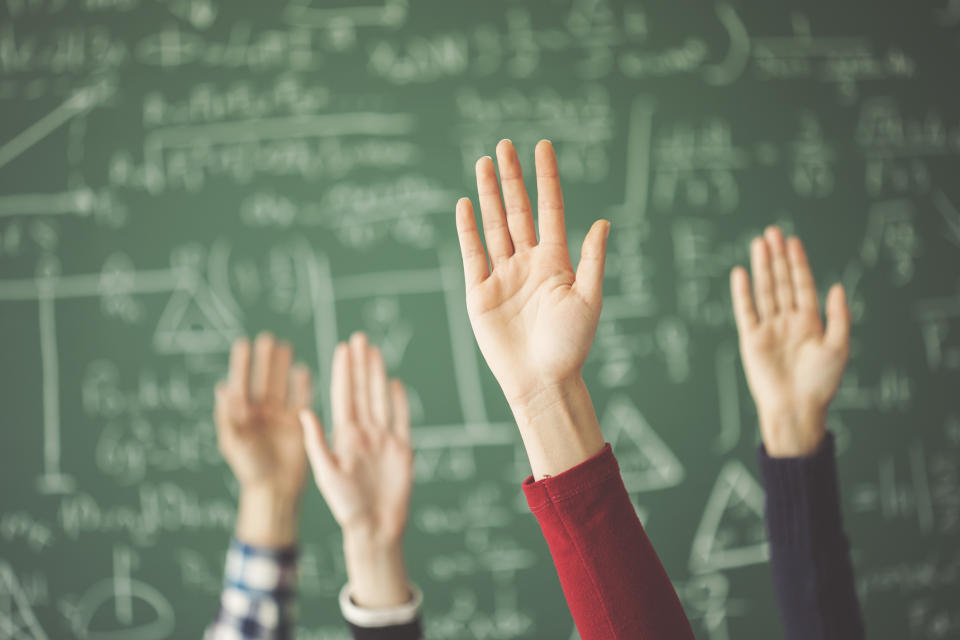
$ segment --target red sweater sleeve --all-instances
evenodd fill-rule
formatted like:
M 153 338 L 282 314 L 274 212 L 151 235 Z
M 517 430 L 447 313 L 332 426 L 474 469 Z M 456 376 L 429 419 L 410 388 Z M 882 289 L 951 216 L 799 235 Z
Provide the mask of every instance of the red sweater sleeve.
M 553 558 L 567 602 L 582 640 L 693 640 L 693 633 L 673 587 L 635 512 L 623 483 L 615 457 L 608 443 L 599 454 L 559 475 L 534 482 L 531 476 L 524 482 L 523 487 L 529 506 L 539 522 Z

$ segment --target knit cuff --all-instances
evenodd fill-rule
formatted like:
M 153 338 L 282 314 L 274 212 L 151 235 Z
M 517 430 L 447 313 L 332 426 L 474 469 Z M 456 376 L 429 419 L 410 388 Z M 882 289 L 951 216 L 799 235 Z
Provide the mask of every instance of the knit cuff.
M 582 492 L 606 481 L 612 477 L 619 478 L 619 466 L 608 442 L 600 452 L 587 460 L 555 476 L 546 477 L 535 482 L 532 475 L 523 482 L 522 488 L 530 508 L 534 513 L 550 502 L 562 500 L 571 495 Z
M 838 491 L 834 437 L 828 432 L 817 450 L 809 456 L 796 458 L 771 458 L 761 443 L 758 449 L 758 461 L 766 492 L 767 526 L 771 544 L 783 546 L 803 546 L 815 549 L 829 548 L 831 542 L 843 542 L 842 522 Z

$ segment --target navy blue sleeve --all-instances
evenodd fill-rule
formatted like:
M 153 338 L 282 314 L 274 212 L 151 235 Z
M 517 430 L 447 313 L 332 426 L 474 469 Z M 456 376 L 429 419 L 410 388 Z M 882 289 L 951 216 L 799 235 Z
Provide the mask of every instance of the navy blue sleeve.
M 771 458 L 761 446 L 757 455 L 766 492 L 766 522 L 770 545 L 773 579 L 781 617 L 788 640 L 864 640 L 865 632 L 855 586 L 848 541 L 843 529 L 837 478 L 834 441 L 831 434 L 827 434 L 817 451 L 804 458 Z
M 355 640 L 420 640 L 422 636 L 420 620 L 419 618 L 410 623 L 381 627 L 360 627 L 348 622 L 348 624 Z

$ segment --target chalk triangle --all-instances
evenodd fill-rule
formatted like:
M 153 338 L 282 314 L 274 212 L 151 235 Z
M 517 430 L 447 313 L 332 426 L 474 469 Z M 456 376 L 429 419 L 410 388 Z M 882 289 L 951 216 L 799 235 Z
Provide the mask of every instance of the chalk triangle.
M 11 567 L 5 562 L 0 561 L 0 637 L 12 640 L 47 640 L 47 636 L 39 624 L 24 591 Z
M 696 574 L 765 562 L 769 557 L 764 518 L 764 493 L 760 485 L 739 461 L 731 460 L 721 470 L 705 506 L 704 513 L 695 535 L 689 561 L 690 570 Z
M 154 335 L 154 345 L 160 353 L 205 353 L 228 350 L 232 339 L 242 333 L 239 323 L 209 288 L 201 281 L 195 280 L 190 282 L 185 282 L 174 290 L 159 320 Z
M 603 431 L 617 456 L 626 488 L 630 492 L 651 491 L 675 486 L 683 481 L 685 474 L 683 466 L 672 451 L 662 440 L 631 401 L 624 397 L 616 397 L 609 402 L 601 422 Z

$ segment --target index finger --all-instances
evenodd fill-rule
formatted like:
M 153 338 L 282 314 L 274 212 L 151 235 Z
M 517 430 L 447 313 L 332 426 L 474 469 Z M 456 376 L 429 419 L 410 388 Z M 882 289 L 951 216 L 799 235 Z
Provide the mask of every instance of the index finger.
M 393 425 L 392 430 L 398 436 L 402 442 L 409 444 L 411 436 L 410 414 L 409 403 L 404 385 L 400 380 L 395 379 L 390 381 L 390 391 L 392 406 L 392 419 Z
M 787 242 L 790 270 L 796 292 L 797 302 L 800 309 L 819 315 L 819 304 L 816 287 L 804 247 L 799 238 L 791 237 Z
M 484 156 L 476 162 L 476 173 L 478 192 L 478 198 L 487 249 L 493 269 L 514 254 L 514 248 L 510 235 L 493 161 L 490 157 Z
M 375 427 L 386 429 L 388 427 L 389 405 L 386 366 L 380 349 L 376 347 L 369 347 L 368 352 L 369 395 L 372 421 Z
M 234 340 L 231 350 L 228 374 L 228 387 L 237 398 L 247 401 L 251 358 L 251 346 L 249 340 L 245 338 Z
M 465 274 L 465 284 L 468 291 L 475 285 L 481 282 L 489 276 L 489 270 L 486 252 L 479 237 L 472 203 L 466 198 L 462 198 L 457 202 L 456 211 L 456 224 Z
M 354 406 L 353 385 L 349 348 L 347 344 L 340 342 L 335 349 L 332 366 L 331 385 L 331 405 L 333 420 L 334 437 L 356 421 L 356 414 Z
M 744 268 L 738 266 L 732 270 L 730 283 L 731 287 L 731 294 L 736 324 L 738 329 L 742 332 L 752 330 L 759 322 L 751 291 L 749 276 Z
M 266 398 L 279 405 L 286 403 L 288 395 L 288 378 L 293 356 L 292 346 L 283 340 L 275 345 L 269 367 Z

